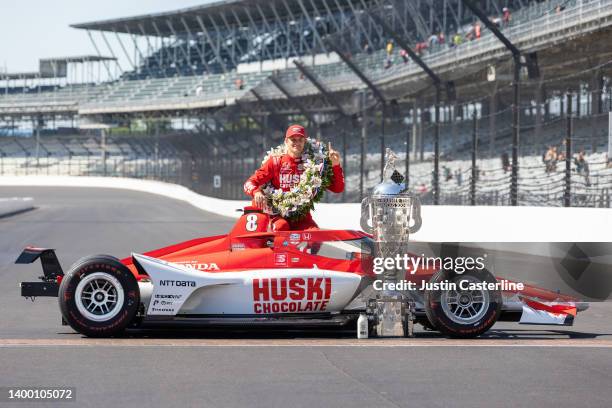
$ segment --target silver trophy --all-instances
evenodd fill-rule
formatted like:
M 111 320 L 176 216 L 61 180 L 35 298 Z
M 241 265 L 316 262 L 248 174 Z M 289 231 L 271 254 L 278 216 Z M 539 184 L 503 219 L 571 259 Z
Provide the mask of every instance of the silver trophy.
M 383 170 L 383 181 L 374 187 L 370 195 L 362 200 L 361 207 L 361 219 L 360 223 L 363 230 L 373 235 L 375 245 L 373 257 L 394 258 L 398 254 L 402 255 L 407 253 L 409 236 L 419 230 L 421 225 L 421 208 L 419 198 L 409 193 L 407 187 L 403 182 L 404 178 L 395 168 L 395 161 L 397 157 L 391 149 L 386 149 L 386 164 Z M 402 293 L 392 290 L 384 290 L 374 298 L 368 301 L 368 311 L 375 322 L 377 335 L 382 337 L 387 336 L 401 336 L 407 333 L 411 334 L 412 323 L 410 307 Z M 383 283 L 397 283 L 404 278 L 406 270 L 386 269 L 381 275 Z

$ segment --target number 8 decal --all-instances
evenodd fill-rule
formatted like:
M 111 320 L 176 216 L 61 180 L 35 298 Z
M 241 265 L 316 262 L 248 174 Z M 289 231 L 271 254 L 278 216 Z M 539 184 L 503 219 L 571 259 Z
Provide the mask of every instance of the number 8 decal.
M 246 226 L 246 230 L 249 231 L 256 231 L 257 229 L 257 215 L 253 214 L 248 214 L 246 218 L 247 219 Z

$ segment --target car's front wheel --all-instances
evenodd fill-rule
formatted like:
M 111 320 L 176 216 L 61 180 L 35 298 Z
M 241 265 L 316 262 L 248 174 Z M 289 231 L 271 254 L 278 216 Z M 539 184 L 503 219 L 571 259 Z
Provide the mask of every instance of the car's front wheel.
M 104 255 L 97 255 L 84 258 L 79 261 L 67 272 L 62 281 L 59 290 L 59 303 L 64 320 L 75 330 L 87 336 L 94 337 L 107 337 L 119 334 L 133 321 L 139 307 L 140 299 L 138 284 L 133 274 L 116 258 Z

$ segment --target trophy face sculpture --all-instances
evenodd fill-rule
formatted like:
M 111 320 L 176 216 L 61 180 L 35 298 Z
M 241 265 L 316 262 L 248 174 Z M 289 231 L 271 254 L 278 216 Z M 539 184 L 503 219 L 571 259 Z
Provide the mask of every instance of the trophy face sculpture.
M 361 202 L 361 218 L 360 223 L 363 230 L 373 235 L 374 243 L 374 257 L 387 258 L 393 258 L 398 254 L 407 254 L 409 235 L 419 230 L 421 225 L 420 200 L 408 192 L 407 186 L 403 183 L 404 178 L 395 168 L 395 161 L 397 157 L 391 150 L 387 149 L 385 166 L 383 170 L 383 181 L 372 189 L 372 193 Z M 377 336 L 382 337 L 412 335 L 412 329 L 413 321 L 411 308 L 405 296 L 397 291 L 384 290 L 374 298 L 369 299 L 367 305 L 368 312 L 375 324 Z M 404 278 L 406 271 L 398 269 L 385 269 L 381 276 L 383 283 L 392 282 L 398 282 Z

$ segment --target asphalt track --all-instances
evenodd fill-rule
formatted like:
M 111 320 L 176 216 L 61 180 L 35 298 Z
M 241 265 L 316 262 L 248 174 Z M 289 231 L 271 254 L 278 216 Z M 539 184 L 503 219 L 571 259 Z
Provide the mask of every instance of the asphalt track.
M 573 327 L 520 326 L 512 323 L 498 323 L 484 338 L 468 341 L 449 340 L 431 332 L 418 331 L 415 339 L 373 339 L 357 341 L 351 332 L 311 332 L 187 331 L 179 332 L 147 331 L 116 339 L 85 339 L 67 327 L 61 326 L 56 299 L 43 297 L 33 303 L 18 297 L 18 281 L 35 279 L 40 273 L 40 265 L 13 265 L 22 248 L 29 244 L 55 248 L 65 268 L 85 254 L 106 253 L 120 257 L 200 236 L 225 233 L 234 221 L 192 208 L 189 204 L 153 195 L 119 190 L 71 188 L 1 188 L 0 196 L 33 196 L 38 209 L 0 220 L 0 387 L 75 386 L 77 401 L 64 406 L 295 407 L 349 406 L 354 407 L 427 407 L 578 406 L 608 407 L 612 405 L 612 304 L 606 303 L 593 304 L 590 310 L 578 316 Z M 58 406 L 58 402 L 0 402 L 0 406 Z

